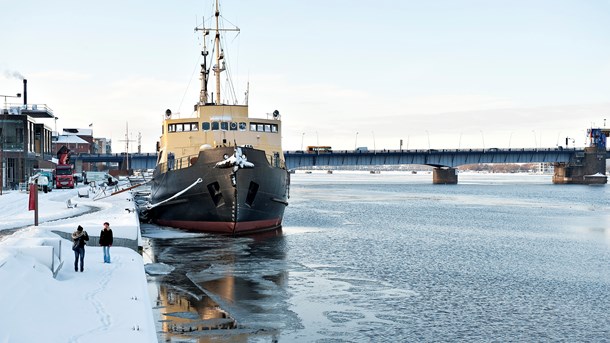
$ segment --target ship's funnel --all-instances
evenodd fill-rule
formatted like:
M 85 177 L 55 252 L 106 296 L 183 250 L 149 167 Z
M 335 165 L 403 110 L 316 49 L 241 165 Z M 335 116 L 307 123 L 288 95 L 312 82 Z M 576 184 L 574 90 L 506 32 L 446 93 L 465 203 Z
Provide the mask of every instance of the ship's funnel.
M 27 105 L 27 79 L 23 79 L 23 88 L 24 86 L 23 97 L 24 105 L 28 106 Z

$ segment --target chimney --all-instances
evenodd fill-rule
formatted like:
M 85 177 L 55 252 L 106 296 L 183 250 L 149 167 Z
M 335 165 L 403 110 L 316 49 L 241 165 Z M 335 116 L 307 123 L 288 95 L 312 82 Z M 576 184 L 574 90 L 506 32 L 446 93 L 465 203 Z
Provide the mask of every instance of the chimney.
M 24 85 L 23 97 L 24 105 L 28 106 L 27 105 L 27 79 L 23 79 L 23 87 Z

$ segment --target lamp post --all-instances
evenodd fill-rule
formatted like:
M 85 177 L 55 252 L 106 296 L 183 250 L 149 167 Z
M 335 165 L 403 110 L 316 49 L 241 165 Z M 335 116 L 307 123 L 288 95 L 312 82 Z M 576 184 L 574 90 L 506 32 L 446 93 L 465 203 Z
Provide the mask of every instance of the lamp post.
M 303 149 L 303 143 L 305 132 L 303 132 L 302 135 L 301 148 L 301 152 Z
M 535 147 L 537 150 L 538 146 L 536 134 L 536 131 L 534 130 L 532 130 L 532 131 L 534 135 L 535 141 Z
M 480 130 L 480 132 L 482 136 L 483 151 L 484 149 L 485 151 L 485 148 L 484 135 L 482 130 Z
M 372 131 L 373 139 L 373 144 L 374 142 L 373 149 L 375 151 L 376 151 L 376 147 L 375 136 L 374 131 Z
M 54 116 L 55 128 L 55 132 L 57 132 L 57 123 L 58 117 Z
M 360 132 L 356 132 L 355 135 L 355 146 L 354 150 L 358 149 L 357 148 L 357 143 L 358 133 Z
M 511 146 L 511 142 L 513 133 L 511 130 L 509 137 L 508 147 L 510 150 Z
M 7 103 L 7 98 L 21 98 L 21 93 L 17 93 L 16 95 L 0 95 L 0 96 L 4 97 L 4 109 L 6 109 L 8 108 Z
M 430 136 L 428 130 L 425 130 L 426 134 L 427 134 L 428 144 L 429 150 L 431 149 L 430 146 Z

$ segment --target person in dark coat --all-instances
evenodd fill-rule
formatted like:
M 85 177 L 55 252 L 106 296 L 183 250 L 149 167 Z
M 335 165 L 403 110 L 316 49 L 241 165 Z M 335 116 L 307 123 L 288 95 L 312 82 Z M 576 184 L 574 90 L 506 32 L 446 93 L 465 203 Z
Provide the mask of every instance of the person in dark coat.
M 86 231 L 84 231 L 83 227 L 79 225 L 76 231 L 72 233 L 73 244 L 74 242 L 73 249 L 75 254 L 75 258 L 74 267 L 75 271 L 78 271 L 78 262 L 80 258 L 80 271 L 83 272 L 84 270 L 84 265 L 85 249 L 86 241 L 90 240 Z
M 103 247 L 104 259 L 104 263 L 111 263 L 110 256 L 110 250 L 109 250 L 113 243 L 113 234 L 108 222 L 104 222 L 103 226 L 104 226 L 100 233 L 99 244 Z

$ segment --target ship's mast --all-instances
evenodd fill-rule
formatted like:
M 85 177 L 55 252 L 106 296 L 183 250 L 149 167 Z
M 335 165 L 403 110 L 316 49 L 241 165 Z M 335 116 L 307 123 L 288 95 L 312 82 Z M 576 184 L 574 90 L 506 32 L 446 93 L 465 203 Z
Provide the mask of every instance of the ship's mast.
M 219 105 L 221 104 L 220 79 L 220 73 L 226 69 L 223 60 L 223 64 L 221 68 L 220 62 L 224 59 L 224 52 L 220 50 L 220 42 L 219 19 L 219 9 L 218 0 L 216 0 L 215 16 L 216 26 L 215 42 L 216 60 L 216 64 L 214 69 L 216 78 L 216 104 Z
M 203 59 L 203 64 L 201 64 L 201 80 L 200 97 L 199 101 L 200 105 L 205 105 L 208 101 L 208 91 L 207 87 L 209 74 L 207 68 L 207 57 L 208 53 L 206 43 L 206 36 L 210 33 L 203 25 L 203 29 L 195 28 L 195 30 L 203 30 L 203 48 L 201 52 Z
M 220 19 L 219 4 L 218 0 L 215 0 L 215 29 L 214 48 L 216 52 L 215 61 L 216 59 L 216 64 L 212 67 L 215 73 L 216 89 L 216 98 L 214 102 L 217 106 L 221 104 L 221 72 L 226 70 L 224 59 L 224 52 L 220 47 L 220 31 L 240 31 L 238 27 L 225 29 L 221 29 L 219 23 Z M 195 28 L 195 31 L 203 31 L 203 41 L 204 39 L 202 54 L 204 58 L 204 62 L 201 66 L 201 81 L 200 104 L 205 105 L 208 101 L 209 96 L 207 86 L 209 73 L 207 69 L 207 58 L 208 52 L 206 46 L 206 37 L 213 28 L 205 28 L 205 22 L 201 28 Z

